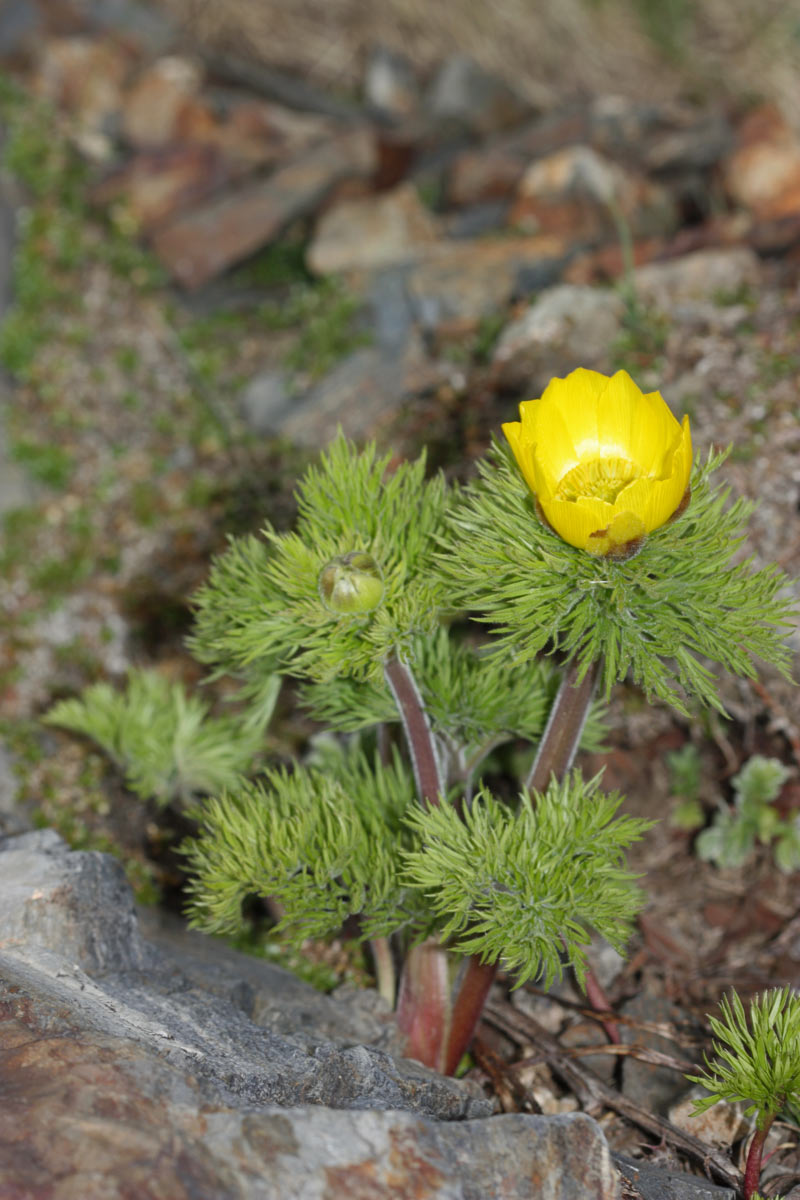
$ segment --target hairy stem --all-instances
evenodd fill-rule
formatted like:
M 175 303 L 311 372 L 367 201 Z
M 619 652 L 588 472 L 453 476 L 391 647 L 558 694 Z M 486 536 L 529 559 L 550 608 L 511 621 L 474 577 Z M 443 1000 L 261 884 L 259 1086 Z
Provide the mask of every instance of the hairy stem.
M 396 975 L 391 946 L 388 937 L 372 938 L 369 943 L 374 965 L 379 994 L 390 1006 L 394 1007 L 396 996 Z
M 535 761 L 526 783 L 528 789 L 545 790 L 553 774 L 560 779 L 570 767 L 579 743 L 592 700 L 599 664 L 592 664 L 583 679 L 578 683 L 578 665 L 574 661 L 568 665 L 546 725 Z M 454 1000 L 445 1059 L 448 1073 L 454 1071 L 468 1047 L 476 1030 L 497 969 L 497 964 L 482 963 L 478 956 L 472 956 L 467 962 Z
M 406 1055 L 444 1074 L 445 1068 L 445 1051 L 450 1021 L 450 996 L 447 954 L 435 938 L 411 947 L 404 964 L 400 985 L 397 1007 L 397 1024 L 406 1039 Z
M 408 664 L 396 657 L 391 657 L 384 662 L 384 673 L 400 714 L 412 761 L 419 796 L 423 804 L 437 806 L 445 790 L 445 786 L 436 745 L 418 687 Z
M 537 754 L 525 783 L 527 791 L 545 791 L 553 774 L 559 780 L 569 770 L 577 750 L 589 711 L 600 666 L 599 661 L 593 662 L 579 682 L 579 664 L 574 659 L 568 665 L 550 712 Z
M 765 1123 L 763 1128 L 758 1127 L 749 1148 L 746 1161 L 743 1190 L 744 1194 L 744 1200 L 751 1200 L 754 1195 L 758 1193 L 758 1188 L 761 1171 L 763 1149 L 768 1134 L 774 1119 L 774 1114 L 769 1114 L 765 1119 Z
M 453 1074 L 467 1051 L 480 1021 L 486 1001 L 497 971 L 496 963 L 483 963 L 476 954 L 466 959 L 452 1008 L 443 1068 L 445 1074 Z

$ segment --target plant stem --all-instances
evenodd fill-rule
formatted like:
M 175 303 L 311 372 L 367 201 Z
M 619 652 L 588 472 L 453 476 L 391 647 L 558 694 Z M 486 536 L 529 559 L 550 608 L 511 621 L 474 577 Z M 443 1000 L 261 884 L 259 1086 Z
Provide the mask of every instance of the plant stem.
M 599 664 L 594 662 L 578 684 L 578 664 L 573 661 L 568 665 L 552 707 L 533 766 L 526 782 L 526 788 L 541 791 L 546 788 L 552 774 L 560 779 L 570 767 L 577 749 L 592 700 Z M 497 971 L 497 964 L 483 963 L 477 955 L 467 961 L 453 1005 L 445 1057 L 445 1071 L 452 1074 L 466 1052 L 479 1023 L 484 1006 Z
M 437 806 L 440 802 L 440 796 L 444 794 L 445 786 L 436 745 L 418 687 L 408 664 L 396 657 L 390 657 L 384 663 L 385 677 L 397 705 L 402 721 L 411 757 L 419 796 L 424 805 Z
M 449 1075 L 454 1073 L 470 1045 L 481 1019 L 485 1004 L 497 971 L 497 963 L 483 963 L 476 954 L 466 959 L 453 1004 L 444 1056 L 443 1072 Z
M 397 1024 L 406 1037 L 406 1055 L 444 1074 L 445 1068 L 445 1055 L 451 1011 L 447 953 L 433 937 L 425 942 L 412 946 L 403 965 L 397 1007 Z
M 389 939 L 384 937 L 370 939 L 369 943 L 376 975 L 376 979 L 380 996 L 387 1001 L 390 1006 L 394 1007 L 396 996 L 396 975 L 393 956 Z
M 591 704 L 595 685 L 599 672 L 599 661 L 590 664 L 582 680 L 578 681 L 579 667 L 577 661 L 573 660 L 568 665 L 550 712 L 537 754 L 525 783 L 527 791 L 545 791 L 553 774 L 559 780 L 569 770 L 578 747 Z
M 758 1191 L 764 1144 L 776 1114 L 767 1114 L 763 1128 L 757 1127 L 755 1134 L 749 1148 L 746 1162 L 743 1188 L 744 1200 L 751 1200 Z

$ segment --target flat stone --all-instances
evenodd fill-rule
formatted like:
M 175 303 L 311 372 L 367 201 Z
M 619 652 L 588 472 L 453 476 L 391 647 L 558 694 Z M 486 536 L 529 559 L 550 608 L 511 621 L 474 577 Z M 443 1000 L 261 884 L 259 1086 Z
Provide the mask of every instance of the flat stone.
M 427 111 L 434 120 L 459 123 L 482 135 L 487 135 L 520 123 L 531 113 L 530 106 L 502 79 L 485 71 L 470 57 L 457 52 L 444 61 L 432 81 L 425 99 Z
M 189 101 L 198 94 L 203 78 L 202 67 L 193 60 L 176 56 L 165 56 L 148 65 L 125 94 L 122 121 L 122 130 L 128 142 L 135 147 L 142 149 L 164 146 L 175 140 L 178 133 L 180 118 Z
M 546 286 L 558 278 L 569 255 L 567 244 L 560 238 L 544 235 L 539 237 L 517 237 L 441 242 L 432 248 L 425 260 L 409 272 L 407 286 L 418 319 L 424 328 L 434 330 L 442 323 L 464 319 L 478 322 L 483 317 L 503 312 L 514 296 L 522 294 L 536 286 Z
M 203 1094 L 236 1109 L 251 1105 L 316 1103 L 348 1108 L 407 1108 L 439 1118 L 456 1119 L 485 1114 L 490 1107 L 477 1089 L 443 1077 L 407 1059 L 394 1059 L 376 1046 L 359 1044 L 353 1036 L 368 1029 L 382 1043 L 390 1044 L 393 1033 L 379 1013 L 344 1016 L 342 1007 L 291 977 L 279 984 L 284 972 L 204 939 L 199 950 L 196 937 L 185 944 L 173 938 L 160 946 L 141 938 L 130 891 L 118 860 L 95 852 L 72 852 L 52 830 L 3 839 L 0 852 L 0 1013 L 4 998 L 15 997 L 33 1023 L 77 1041 L 87 1056 L 109 1038 L 120 1048 L 130 1042 L 143 1065 L 149 1055 L 154 1067 L 164 1058 L 185 1073 L 190 1091 L 201 1081 Z M 340 1016 L 342 1032 L 330 1041 L 319 1031 L 318 1022 L 333 1030 Z M 292 1029 L 283 1035 L 271 1026 L 284 1028 L 287 1011 Z M 301 1011 L 291 1025 L 292 1009 Z
M 294 400 L 287 374 L 279 368 L 270 368 L 256 374 L 245 386 L 239 397 L 238 403 L 240 414 L 252 432 L 259 435 L 266 435 L 274 432 L 291 409 Z
M 509 217 L 511 225 L 533 232 L 559 234 L 575 240 L 592 241 L 617 235 L 617 220 L 622 219 L 636 236 L 669 232 L 676 224 L 676 211 L 668 191 L 639 173 L 622 167 L 586 144 L 564 148 L 532 163 L 521 179 Z
M 377 44 L 369 53 L 365 68 L 363 93 L 365 103 L 378 114 L 398 121 L 408 118 L 417 110 L 420 100 L 420 89 L 413 66 L 408 58 L 393 48 Z
M 281 419 L 275 432 L 300 445 L 321 448 L 331 441 L 340 427 L 348 438 L 361 440 L 377 435 L 403 401 L 414 389 L 413 382 L 425 357 L 420 340 L 413 337 L 401 358 L 389 358 L 378 346 L 369 346 L 354 351 L 333 368 L 331 372 L 296 400 L 291 410 Z
M 499 199 L 510 199 L 514 194 L 526 170 L 526 161 L 520 154 L 498 147 L 489 146 L 484 149 L 463 151 L 456 156 L 449 169 L 447 177 L 447 199 L 450 204 L 461 207 Z
M 147 955 L 138 932 L 132 898 L 121 864 L 109 856 L 94 852 L 71 854 L 55 832 L 47 830 L 0 840 L 0 871 L 2 898 L 0 909 L 0 949 L 31 947 L 58 951 L 63 957 L 87 970 L 129 969 L 142 966 Z
M 753 250 L 745 245 L 702 250 L 663 262 L 651 263 L 637 268 L 634 273 L 634 283 L 637 295 L 642 302 L 660 308 L 667 312 L 678 303 L 711 297 L 716 293 L 734 293 L 744 286 L 756 286 L 760 278 L 759 260 Z
M 748 1121 L 743 1115 L 746 1104 L 742 1102 L 734 1104 L 723 1101 L 717 1103 L 701 1114 L 693 1114 L 694 1101 L 709 1095 L 700 1085 L 694 1085 L 671 1106 L 668 1113 L 668 1118 L 672 1124 L 705 1143 L 721 1148 L 727 1149 L 744 1136 L 752 1127 L 752 1120 Z
M 70 114 L 78 135 L 95 135 L 101 138 L 118 117 L 121 109 L 123 88 L 132 65 L 132 57 L 123 47 L 108 40 L 84 37 L 49 38 L 42 47 L 34 80 L 34 90 Z M 87 141 L 86 146 L 95 144 Z
M 322 214 L 306 258 L 309 268 L 317 274 L 372 269 L 411 262 L 419 258 L 438 237 L 438 227 L 435 218 L 423 204 L 415 188 L 409 184 L 403 184 L 389 192 L 340 203 Z
M 672 1103 L 686 1092 L 687 1083 L 684 1076 L 671 1068 L 657 1066 L 626 1056 L 622 1064 L 622 1093 L 648 1111 L 665 1115 Z M 642 992 L 629 1000 L 621 1008 L 622 1014 L 644 1022 L 669 1024 L 686 1019 L 686 1014 L 659 994 Z M 633 1043 L 680 1058 L 684 1055 L 681 1047 L 674 1041 L 640 1028 L 622 1024 L 619 1031 L 624 1042 Z
M 643 1200 L 736 1200 L 736 1194 L 733 1189 L 717 1185 L 705 1178 L 651 1166 L 645 1162 L 635 1161 L 619 1154 L 613 1154 L 613 1160 L 625 1183 L 635 1190 L 635 1194 Z
M 530 396 L 539 394 L 553 376 L 564 376 L 579 366 L 608 371 L 610 347 L 620 330 L 624 307 L 620 295 L 611 291 L 565 284 L 560 284 L 545 290 L 527 310 L 504 330 L 495 349 L 492 361 L 493 374 L 499 386 L 524 387 Z
M 724 163 L 724 180 L 728 193 L 735 202 L 749 209 L 759 221 L 771 221 L 795 217 L 800 209 L 800 137 L 776 106 L 767 104 L 758 108 L 747 117 L 738 132 L 736 148 Z
M 134 1194 L 143 1200 L 190 1195 L 204 1200 L 302 1200 L 321 1195 L 331 1200 L 404 1195 L 433 1200 L 524 1200 L 535 1191 L 556 1200 L 585 1196 L 616 1200 L 619 1182 L 601 1131 L 594 1121 L 580 1114 L 550 1118 L 515 1115 L 443 1126 L 417 1115 L 394 1111 L 345 1112 L 297 1106 L 277 1108 L 262 1101 L 234 1109 L 205 1085 L 199 1063 L 197 1073 L 184 1073 L 174 1062 L 177 1048 L 165 1040 L 163 1053 L 156 1059 L 136 1043 L 97 1031 L 88 1036 L 74 1018 L 33 1006 L 22 975 L 13 971 L 0 984 L 0 1088 L 15 1099 L 0 1112 L 0 1147 L 4 1182 L 16 1195 L 46 1192 L 54 1200 L 103 1194 L 104 1200 L 122 1200 Z
M 0 58 L 5 59 L 30 50 L 43 33 L 43 17 L 39 6 L 31 0 L 0 0 Z
M 368 176 L 374 165 L 372 140 L 367 129 L 359 129 L 316 147 L 277 170 L 267 178 L 246 183 L 233 193 L 226 194 L 186 213 L 160 227 L 153 236 L 153 246 L 162 261 L 181 285 L 189 289 L 197 288 L 271 241 L 292 221 L 312 212 L 336 183 L 346 176 Z
M 250 164 L 233 160 L 214 144 L 172 144 L 160 150 L 138 154 L 92 189 L 91 198 L 94 204 L 107 205 L 122 197 L 138 229 L 147 235 L 181 212 L 206 200 L 210 196 L 250 171 Z

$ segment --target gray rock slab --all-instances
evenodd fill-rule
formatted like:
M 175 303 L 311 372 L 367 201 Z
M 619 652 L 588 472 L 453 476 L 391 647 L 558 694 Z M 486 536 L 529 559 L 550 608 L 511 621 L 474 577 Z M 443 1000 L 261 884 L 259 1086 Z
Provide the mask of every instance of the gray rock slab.
M 645 1163 L 633 1161 L 622 1155 L 614 1154 L 613 1159 L 624 1181 L 641 1200 L 735 1200 L 736 1194 L 733 1189 L 720 1186 L 700 1177 L 651 1166 Z
M 201 955 L 146 943 L 139 932 L 132 897 L 119 862 L 106 854 L 71 851 L 54 831 L 44 830 L 0 841 L 0 982 L 27 996 L 32 1017 L 51 1026 L 61 1021 L 86 1045 L 99 1036 L 133 1043 L 156 1061 L 165 1058 L 201 1082 L 205 1094 L 234 1108 L 249 1104 L 323 1104 L 346 1108 L 408 1108 L 443 1120 L 485 1115 L 491 1107 L 479 1092 L 403 1058 L 396 1060 L 377 1047 L 348 1043 L 360 1032 L 351 1021 L 337 1041 L 328 1041 L 314 1025 L 314 992 L 295 980 L 277 989 L 275 966 L 251 960 L 251 970 L 231 958 L 215 958 L 210 948 L 204 965 Z M 246 1009 L 258 1007 L 263 1021 L 282 1004 L 291 1015 L 292 1004 L 310 1009 L 291 1036 L 283 1036 L 252 1021 Z M 328 1028 L 335 1026 L 336 1008 L 327 1007 Z M 278 990 L 271 1006 L 267 998 L 271 988 Z M 230 975 L 226 985 L 220 977 L 225 969 Z
M 443 1126 L 414 1114 L 390 1111 L 342 1112 L 325 1108 L 256 1106 L 234 1110 L 204 1095 L 198 1081 L 163 1058 L 154 1060 L 136 1043 L 98 1034 L 89 1042 L 60 1016 L 33 1009 L 18 978 L 0 990 L 0 1092 L 14 1101 L 0 1107 L 0 1190 L 15 1196 L 47 1195 L 48 1199 L 159 1200 L 360 1200 L 412 1196 L 420 1200 L 522 1200 L 534 1195 L 564 1200 L 580 1197 L 616 1200 L 619 1182 L 600 1128 L 588 1117 L 550 1118 L 515 1116 Z
M 132 895 L 121 864 L 113 857 L 95 852 L 73 853 L 53 830 L 43 830 L 0 840 L 0 949 L 26 952 L 30 948 L 56 952 L 87 971 L 122 970 L 143 966 L 148 956 L 137 926 Z
M 610 349 L 621 328 L 623 301 L 618 294 L 609 290 L 566 284 L 560 284 L 545 290 L 521 316 L 506 327 L 495 348 L 492 365 L 497 382 L 505 386 L 525 386 L 528 395 L 539 394 L 553 376 L 564 376 L 579 366 L 608 371 Z

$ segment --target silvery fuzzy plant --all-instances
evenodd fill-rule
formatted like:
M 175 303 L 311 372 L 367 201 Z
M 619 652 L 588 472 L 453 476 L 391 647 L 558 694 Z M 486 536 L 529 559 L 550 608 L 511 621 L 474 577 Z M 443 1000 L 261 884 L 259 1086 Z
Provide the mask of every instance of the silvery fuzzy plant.
M 723 455 L 693 461 L 688 420 L 679 425 L 657 393 L 643 395 L 624 371 L 610 378 L 580 369 L 520 406 L 520 420 L 503 427 L 513 455 L 497 443 L 465 490 L 426 476 L 424 459 L 399 465 L 338 439 L 299 483 L 296 531 L 233 539 L 198 595 L 193 651 L 214 673 L 237 676 L 254 697 L 269 692 L 275 672 L 293 679 L 311 716 L 342 736 L 321 761 L 271 766 L 255 778 L 240 777 L 199 806 L 199 832 L 187 848 L 193 924 L 213 932 L 234 932 L 243 925 L 243 903 L 254 895 L 270 901 L 284 930 L 299 941 L 346 931 L 371 943 L 381 992 L 394 1003 L 410 1056 L 452 1074 L 467 1050 L 498 965 L 516 980 L 552 981 L 569 964 L 581 983 L 592 980 L 585 949 L 594 931 L 622 950 L 643 897 L 625 863 L 625 851 L 649 823 L 619 813 L 621 798 L 572 768 L 577 746 L 597 747 L 603 731 L 595 701 L 628 675 L 648 696 L 686 713 L 689 700 L 721 710 L 714 665 L 754 678 L 756 657 L 788 669 L 783 634 L 788 618 L 779 571 L 734 561 L 751 506 L 712 481 Z M 535 746 L 531 764 L 511 791 L 492 792 L 487 768 L 501 744 L 523 739 Z

